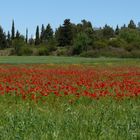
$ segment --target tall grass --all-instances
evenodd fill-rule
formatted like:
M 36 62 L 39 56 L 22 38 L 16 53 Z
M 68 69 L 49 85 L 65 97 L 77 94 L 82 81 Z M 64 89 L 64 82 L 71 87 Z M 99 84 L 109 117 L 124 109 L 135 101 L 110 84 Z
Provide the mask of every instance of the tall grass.
M 3 140 L 95 140 L 132 140 L 136 140 L 140 139 L 140 113 L 139 108 L 140 106 L 139 97 L 131 99 L 118 100 L 112 99 L 109 97 L 103 98 L 99 100 L 95 100 L 82 97 L 81 99 L 77 100 L 73 100 L 73 97 L 61 97 L 49 96 L 45 102 L 36 103 L 32 101 L 23 101 L 17 97 L 11 97 L 6 95 L 1 97 L 0 100 L 0 139 Z

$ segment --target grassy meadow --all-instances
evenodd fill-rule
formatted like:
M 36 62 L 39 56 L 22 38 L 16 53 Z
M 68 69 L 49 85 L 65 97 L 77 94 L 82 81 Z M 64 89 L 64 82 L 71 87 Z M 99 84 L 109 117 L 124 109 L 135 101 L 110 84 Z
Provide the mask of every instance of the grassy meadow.
M 140 59 L 126 58 L 123 59 L 119 58 L 103 58 L 105 57 L 97 58 L 93 58 L 77 57 L 71 57 L 55 56 L 0 56 L 0 64 L 83 64 L 96 65 L 100 64 L 99 65 L 116 65 L 116 64 L 121 65 L 119 64 L 126 65 L 137 65 L 137 67 L 140 63 Z

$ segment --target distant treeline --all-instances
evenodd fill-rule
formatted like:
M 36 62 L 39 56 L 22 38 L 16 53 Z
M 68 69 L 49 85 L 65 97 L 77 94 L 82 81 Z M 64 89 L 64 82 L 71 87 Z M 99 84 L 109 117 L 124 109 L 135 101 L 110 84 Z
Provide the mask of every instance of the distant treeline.
M 115 29 L 108 25 L 106 25 L 103 27 L 95 28 L 90 21 L 83 20 L 78 24 L 71 23 L 70 19 L 65 19 L 63 25 L 61 25 L 54 31 L 49 23 L 46 27 L 43 23 L 41 27 L 37 26 L 35 36 L 35 38 L 31 37 L 28 37 L 28 29 L 26 29 L 26 36 L 22 35 L 16 28 L 13 20 L 12 23 L 11 31 L 9 31 L 6 34 L 0 25 L 0 53 L 8 49 L 8 53 L 4 55 L 55 55 L 72 56 L 74 55 L 86 57 L 102 57 L 100 56 L 109 57 L 131 57 L 136 58 L 140 57 L 140 23 L 136 24 L 131 19 L 127 26 L 124 24 L 121 28 L 117 25 Z

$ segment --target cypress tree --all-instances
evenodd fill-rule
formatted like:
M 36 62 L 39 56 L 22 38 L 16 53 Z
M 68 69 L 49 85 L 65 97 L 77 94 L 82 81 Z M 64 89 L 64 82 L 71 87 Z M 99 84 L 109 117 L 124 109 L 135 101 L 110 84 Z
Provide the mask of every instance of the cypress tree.
M 41 42 L 43 42 L 45 37 L 44 38 L 45 28 L 43 24 L 42 23 L 41 32 L 40 38 Z
M 28 29 L 26 29 L 26 43 L 28 43 Z
M 36 31 L 36 32 L 35 45 L 39 45 L 40 43 L 40 39 L 39 30 L 39 26 L 37 26 Z
M 118 24 L 115 30 L 115 35 L 118 35 L 119 33 L 119 27 Z
M 11 36 L 12 41 L 15 37 L 15 28 L 14 21 L 13 19 L 12 23 Z

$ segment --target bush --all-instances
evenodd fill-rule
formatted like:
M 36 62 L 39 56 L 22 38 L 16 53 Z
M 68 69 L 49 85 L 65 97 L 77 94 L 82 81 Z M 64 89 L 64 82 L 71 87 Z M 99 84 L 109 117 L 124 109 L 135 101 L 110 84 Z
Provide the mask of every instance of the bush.
M 89 57 L 96 58 L 100 56 L 100 54 L 98 50 L 90 50 L 92 51 L 83 52 L 79 55 L 82 57 Z
M 16 50 L 12 50 L 11 53 L 11 55 L 15 55 L 13 54 L 20 56 L 29 56 L 33 54 L 33 50 L 27 46 L 23 47 L 20 47 Z
M 87 51 L 88 50 L 91 43 L 91 41 L 87 35 L 88 34 L 83 33 L 79 33 L 74 41 L 74 46 L 73 47 L 72 54 L 79 54 L 84 51 Z
M 67 50 L 68 52 L 67 48 L 63 47 L 59 47 L 56 52 L 56 55 L 59 56 L 67 56 Z
M 126 50 L 130 52 L 134 50 L 135 52 L 135 50 L 140 51 L 140 42 L 135 42 L 128 44 L 126 48 Z
M 129 43 L 134 42 L 140 41 L 140 32 L 134 29 L 131 29 L 127 28 L 122 30 L 121 30 L 119 34 L 119 36 L 120 38 L 125 40 L 125 41 Z
M 25 55 L 29 56 L 33 54 L 33 50 L 28 46 L 24 47 L 21 47 L 21 52 L 20 50 L 21 54 L 21 55 Z
M 140 51 L 136 50 L 133 50 L 131 53 L 131 58 L 140 58 Z
M 128 45 L 127 44 L 123 39 L 114 38 L 110 40 L 108 44 L 109 44 L 109 46 L 116 48 L 124 48 Z
M 105 49 L 95 50 L 89 51 L 81 53 L 80 56 L 85 57 L 94 57 L 92 58 L 101 57 L 114 57 L 123 58 L 127 58 L 132 57 L 131 53 L 122 48 L 117 48 L 109 47 Z
M 56 42 L 53 38 L 51 41 L 50 39 L 47 45 L 48 51 L 51 52 L 58 50 L 57 49 L 56 45 L 58 44 Z
M 104 49 L 107 47 L 108 47 L 108 42 L 105 40 L 101 40 L 99 41 L 95 41 L 93 44 L 93 49 L 99 49 L 97 50 Z
M 40 56 L 47 55 L 49 55 L 49 53 L 48 49 L 44 47 L 40 47 L 39 49 L 38 47 L 38 52 L 36 53 Z
M 21 48 L 25 46 L 26 45 L 23 39 L 15 39 L 12 41 L 12 45 L 14 49 L 14 53 L 17 55 L 22 55 L 22 53 Z

